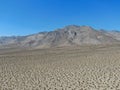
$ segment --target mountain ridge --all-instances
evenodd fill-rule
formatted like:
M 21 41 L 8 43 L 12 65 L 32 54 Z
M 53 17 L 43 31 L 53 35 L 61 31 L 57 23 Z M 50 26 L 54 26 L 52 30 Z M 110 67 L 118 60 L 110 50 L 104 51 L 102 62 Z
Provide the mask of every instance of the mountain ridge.
M 92 45 L 105 44 L 120 43 L 120 32 L 116 31 L 112 31 L 98 30 L 95 29 L 90 26 L 86 26 L 70 25 L 69 26 L 65 26 L 64 28 L 57 29 L 53 31 L 45 32 L 41 32 L 34 34 L 23 36 L 22 36 L 0 37 L 0 47 L 31 47 L 36 48 L 53 47 L 58 47 L 67 46 L 84 45 Z

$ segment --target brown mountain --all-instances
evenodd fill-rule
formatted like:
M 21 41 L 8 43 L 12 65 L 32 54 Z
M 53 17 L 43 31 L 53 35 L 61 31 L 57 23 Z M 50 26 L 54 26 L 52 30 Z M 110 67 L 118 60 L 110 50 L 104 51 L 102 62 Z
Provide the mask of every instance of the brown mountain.
M 116 31 L 112 31 L 108 32 L 103 30 L 95 30 L 94 28 L 87 26 L 83 26 L 69 25 L 71 26 L 67 26 L 61 29 L 58 29 L 54 31 L 48 32 L 43 32 L 31 35 L 25 36 L 21 36 L 15 37 L 17 36 L 9 37 L 0 37 L 0 47 L 4 48 L 7 47 L 7 48 L 10 47 L 35 47 L 39 48 L 46 47 L 57 47 L 61 46 L 82 45 L 89 45 L 106 44 L 119 43 L 120 41 L 120 32 Z

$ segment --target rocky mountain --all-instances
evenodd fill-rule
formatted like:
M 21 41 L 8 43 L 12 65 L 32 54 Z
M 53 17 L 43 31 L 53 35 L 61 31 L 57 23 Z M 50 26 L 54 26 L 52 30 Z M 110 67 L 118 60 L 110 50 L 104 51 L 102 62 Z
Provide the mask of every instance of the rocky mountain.
M 33 47 L 37 48 L 50 47 L 58 47 L 63 46 L 80 45 L 91 45 L 104 44 L 119 43 L 120 41 L 120 32 L 116 31 L 108 31 L 110 32 L 103 30 L 95 30 L 94 28 L 87 26 L 83 26 L 69 25 L 71 26 L 67 26 L 61 29 L 58 29 L 54 31 L 48 32 L 43 32 L 31 35 L 25 36 L 20 36 L 4 37 L 0 37 L 0 47 L 4 48 L 7 47 Z

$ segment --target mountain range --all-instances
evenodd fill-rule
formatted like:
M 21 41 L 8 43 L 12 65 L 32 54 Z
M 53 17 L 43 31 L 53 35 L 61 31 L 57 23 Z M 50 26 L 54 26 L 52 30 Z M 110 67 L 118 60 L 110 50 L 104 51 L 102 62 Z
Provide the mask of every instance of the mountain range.
M 0 48 L 8 48 L 25 47 L 41 48 L 50 47 L 55 47 L 72 46 L 86 45 L 90 45 L 107 44 L 120 43 L 120 32 L 118 31 L 111 31 L 101 30 L 97 30 L 89 26 L 80 26 L 74 25 L 70 25 L 68 26 L 67 26 L 63 28 L 48 32 L 42 32 L 35 34 L 24 36 L 18 36 L 4 37 L 0 37 Z

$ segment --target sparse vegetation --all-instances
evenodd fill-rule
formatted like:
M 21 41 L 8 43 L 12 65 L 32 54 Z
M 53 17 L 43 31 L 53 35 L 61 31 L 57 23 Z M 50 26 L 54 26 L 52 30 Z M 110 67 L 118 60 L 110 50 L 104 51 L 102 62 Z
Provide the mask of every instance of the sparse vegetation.
M 4 54 L 0 53 L 0 90 L 120 90 L 120 47 L 117 45 L 115 45 L 110 46 L 85 46 L 73 48 L 74 47 L 68 48 L 69 47 L 63 48 L 59 48 L 43 49 L 39 50 L 17 51 L 8 52 L 8 53 L 4 52 Z

